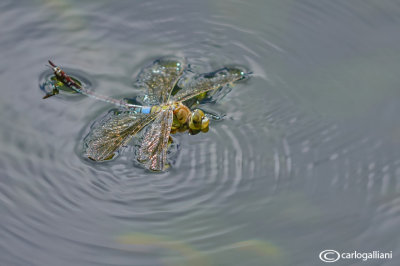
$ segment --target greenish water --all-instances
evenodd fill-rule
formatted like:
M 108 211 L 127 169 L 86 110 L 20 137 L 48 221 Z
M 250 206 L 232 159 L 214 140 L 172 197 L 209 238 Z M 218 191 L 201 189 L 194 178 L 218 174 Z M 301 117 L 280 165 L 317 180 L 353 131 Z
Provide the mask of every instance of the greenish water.
M 400 4 L 396 1 L 260 1 L 221 0 L 213 1 L 70 1 L 64 0 L 0 2 L 0 76 L 2 87 L 0 106 L 0 265 L 152 265 L 325 265 L 318 257 L 322 250 L 333 249 L 342 252 L 393 251 L 393 258 L 384 260 L 339 260 L 335 265 L 399 265 L 400 139 L 400 104 L 399 49 Z M 204 73 L 226 66 L 240 66 L 253 72 L 251 78 L 236 86 L 224 97 L 204 108 L 224 118 L 210 123 L 210 131 L 206 134 L 173 136 L 177 144 L 171 169 L 162 174 L 151 174 L 133 161 L 134 147 L 129 145 L 116 160 L 98 164 L 85 159 L 81 152 L 82 141 L 95 120 L 113 107 L 81 96 L 55 97 L 44 100 L 39 84 L 48 71 L 45 63 L 50 59 L 80 77 L 99 93 L 120 98 L 137 96 L 141 91 L 133 85 L 140 70 L 155 59 L 169 55 L 185 57 L 194 72 Z

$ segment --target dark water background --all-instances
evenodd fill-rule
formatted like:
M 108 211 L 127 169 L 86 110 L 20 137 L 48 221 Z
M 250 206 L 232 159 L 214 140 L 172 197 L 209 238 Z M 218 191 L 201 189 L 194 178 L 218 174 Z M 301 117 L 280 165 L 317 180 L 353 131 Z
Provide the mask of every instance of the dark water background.
M 317 257 L 323 249 L 334 249 L 342 252 L 393 251 L 392 260 L 341 260 L 334 265 L 399 265 L 400 187 L 400 33 L 400 2 L 395 0 L 311 1 L 220 0 L 206 1 L 130 1 L 2 0 L 0 4 L 0 71 L 1 86 L 0 113 L 0 266 L 41 265 L 284 265 L 324 265 Z M 195 72 L 203 73 L 228 65 L 243 66 L 254 73 L 251 79 L 234 87 L 227 96 L 207 108 L 224 115 L 223 121 L 213 121 L 207 134 L 175 136 L 180 146 L 173 168 L 162 174 L 151 174 L 133 164 L 129 148 L 116 161 L 100 164 L 84 161 L 79 149 L 85 133 L 96 118 L 109 110 L 110 106 L 79 96 L 71 100 L 60 98 L 42 99 L 38 81 L 45 71 L 48 58 L 84 76 L 99 93 L 118 97 L 133 96 L 139 92 L 131 86 L 140 69 L 153 60 L 164 55 L 185 56 Z

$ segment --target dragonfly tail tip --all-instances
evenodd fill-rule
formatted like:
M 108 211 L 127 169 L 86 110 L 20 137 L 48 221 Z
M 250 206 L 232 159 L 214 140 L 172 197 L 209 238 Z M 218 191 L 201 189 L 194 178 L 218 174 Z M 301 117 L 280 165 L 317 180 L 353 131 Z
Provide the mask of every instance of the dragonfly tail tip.
M 50 60 L 48 60 L 48 62 L 52 67 L 56 67 L 56 65 Z

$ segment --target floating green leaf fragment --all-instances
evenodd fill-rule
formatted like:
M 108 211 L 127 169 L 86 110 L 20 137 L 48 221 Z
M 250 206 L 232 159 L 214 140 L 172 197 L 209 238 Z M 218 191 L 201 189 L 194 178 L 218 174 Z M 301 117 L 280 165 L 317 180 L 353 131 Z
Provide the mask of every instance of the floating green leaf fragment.
M 72 89 L 67 86 L 62 82 L 57 79 L 56 76 L 52 76 L 50 79 L 53 83 L 55 88 L 61 91 L 67 92 L 70 93 L 77 93 L 76 91 Z M 70 78 L 79 85 L 82 85 L 80 81 L 77 79 L 73 77 Z

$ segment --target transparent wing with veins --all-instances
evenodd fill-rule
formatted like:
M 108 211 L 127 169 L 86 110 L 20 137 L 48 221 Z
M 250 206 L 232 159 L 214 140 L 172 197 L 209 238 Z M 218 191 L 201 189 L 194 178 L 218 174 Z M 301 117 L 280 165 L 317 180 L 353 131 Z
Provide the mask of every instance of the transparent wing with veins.
M 157 117 L 158 112 L 151 114 L 140 114 L 128 111 L 123 111 L 111 110 L 100 122 L 93 125 L 89 133 L 84 140 L 84 145 L 85 153 L 91 160 L 100 161 L 108 160 L 114 157 L 115 153 L 119 148 L 127 143 L 131 138 L 131 137 L 137 133 Z
M 178 84 L 179 87 L 184 88 L 176 94 L 173 98 L 175 101 L 179 101 L 183 102 L 199 95 L 203 93 L 218 89 L 230 83 L 232 83 L 238 80 L 245 78 L 247 74 L 243 70 L 236 68 L 225 68 L 209 73 L 199 75 L 192 78 L 187 81 L 182 80 Z
M 183 59 L 179 59 L 170 57 L 166 57 L 157 60 L 153 62 L 153 64 L 143 69 L 138 76 L 137 85 L 143 87 L 147 90 L 145 100 L 146 104 L 155 105 L 165 103 L 168 101 L 170 94 L 176 83 L 181 76 L 183 72 L 185 63 Z
M 173 113 L 172 108 L 168 108 L 170 109 L 162 110 L 161 112 L 150 126 L 147 128 L 138 153 L 138 161 L 144 164 L 146 168 L 155 171 L 161 171 L 165 170 L 167 157 L 168 141 L 172 124 L 173 118 Z

